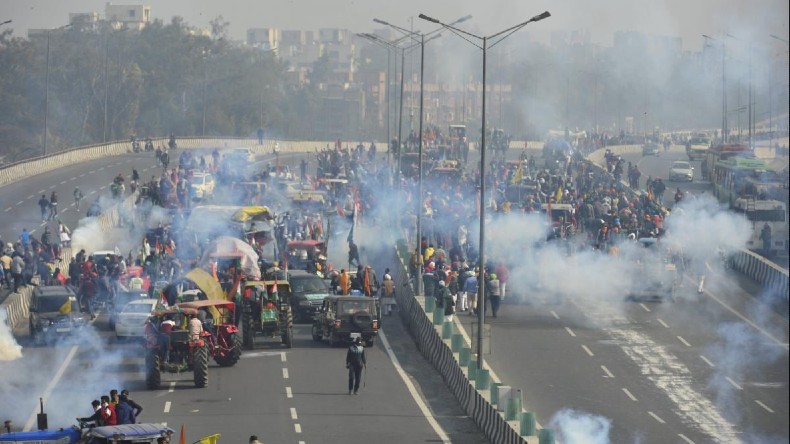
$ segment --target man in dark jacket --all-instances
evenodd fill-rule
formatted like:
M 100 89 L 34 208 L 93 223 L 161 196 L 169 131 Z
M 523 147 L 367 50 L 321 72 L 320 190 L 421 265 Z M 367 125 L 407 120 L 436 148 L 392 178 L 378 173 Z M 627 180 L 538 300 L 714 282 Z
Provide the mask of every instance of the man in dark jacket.
M 133 400 L 129 398 L 129 392 L 126 388 L 121 391 L 121 395 L 126 397 L 127 401 L 127 403 L 131 406 L 134 411 L 134 415 L 136 419 L 137 418 L 143 410 L 142 406 L 137 403 Z
M 128 398 L 124 395 L 119 395 L 119 401 L 115 408 L 116 413 L 117 417 L 117 424 L 121 425 L 124 424 L 135 424 L 136 420 L 133 409 L 128 402 Z
M 360 383 L 363 369 L 366 365 L 366 357 L 364 349 L 362 345 L 362 338 L 358 336 L 348 349 L 346 357 L 346 367 L 349 371 L 348 376 L 348 390 L 349 395 L 358 393 Z

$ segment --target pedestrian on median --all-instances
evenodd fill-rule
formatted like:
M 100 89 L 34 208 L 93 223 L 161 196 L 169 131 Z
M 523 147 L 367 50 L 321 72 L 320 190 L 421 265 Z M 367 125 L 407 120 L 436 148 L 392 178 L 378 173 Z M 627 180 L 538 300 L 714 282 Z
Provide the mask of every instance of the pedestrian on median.
M 25 266 L 25 262 L 22 256 L 16 253 L 12 260 L 11 269 L 14 281 L 14 292 L 18 292 L 20 288 L 26 286 L 23 279 L 23 274 Z
M 0 265 L 3 269 L 4 275 L 4 281 L 0 281 L 0 287 L 2 287 L 3 282 L 8 289 L 12 288 L 12 279 L 13 275 L 11 269 L 13 259 L 8 252 L 4 250 L 0 256 Z
M 366 366 L 366 357 L 364 348 L 362 345 L 362 338 L 357 336 L 352 344 L 349 346 L 346 357 L 346 367 L 348 370 L 348 395 L 353 394 L 357 396 L 358 392 L 363 370 Z

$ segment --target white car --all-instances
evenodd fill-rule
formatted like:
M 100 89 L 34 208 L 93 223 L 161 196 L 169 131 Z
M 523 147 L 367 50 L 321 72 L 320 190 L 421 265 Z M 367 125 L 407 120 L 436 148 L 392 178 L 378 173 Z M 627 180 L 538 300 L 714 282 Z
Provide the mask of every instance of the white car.
M 212 175 L 208 173 L 197 172 L 193 174 L 191 181 L 192 194 L 195 199 L 209 199 L 213 197 L 216 184 Z
M 145 325 L 147 320 L 156 307 L 158 299 L 147 298 L 130 301 L 117 316 L 115 323 L 116 338 L 121 339 L 131 337 L 140 338 L 144 337 L 145 331 Z
M 669 172 L 669 181 L 693 181 L 693 171 L 694 169 L 689 162 L 685 161 L 675 161 L 672 165 Z

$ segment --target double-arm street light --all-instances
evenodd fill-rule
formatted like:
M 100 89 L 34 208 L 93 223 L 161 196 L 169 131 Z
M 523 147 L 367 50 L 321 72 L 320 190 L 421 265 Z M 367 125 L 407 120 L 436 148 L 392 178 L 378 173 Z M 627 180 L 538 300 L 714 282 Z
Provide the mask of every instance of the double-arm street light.
M 723 94 L 722 103 L 722 132 L 721 139 L 722 143 L 727 143 L 728 139 L 727 94 L 726 62 L 726 41 L 721 40 L 722 48 L 722 96 Z M 702 37 L 708 40 L 715 41 L 719 41 L 718 39 L 702 34 Z
M 427 33 L 418 33 L 387 22 L 379 19 L 374 19 L 374 22 L 393 28 L 415 41 L 419 44 L 421 49 L 420 68 L 420 91 L 418 151 L 418 172 L 417 215 L 416 245 L 417 253 L 422 258 L 421 240 L 422 236 L 423 190 L 423 127 L 424 105 L 424 62 L 425 44 L 430 41 L 440 37 L 440 32 L 443 28 L 439 28 Z M 423 268 L 420 263 L 423 261 L 418 261 L 416 285 L 416 291 L 417 295 L 422 295 L 423 291 L 423 284 L 422 280 Z M 453 22 L 454 25 L 465 21 L 471 18 L 471 15 L 467 15 Z M 400 169 L 400 162 L 397 167 Z M 426 40 L 426 36 L 430 37 Z
M 0 26 L 7 24 L 13 23 L 12 22 L 12 20 L 8 19 L 10 20 L 8 20 L 1 22 L 0 21 Z
M 62 30 L 70 27 L 71 23 L 57 28 L 47 30 L 46 53 L 46 63 L 45 86 L 45 101 L 44 124 L 44 132 L 43 136 L 44 140 L 43 154 L 45 157 L 48 153 L 48 107 L 49 85 L 49 69 L 50 47 L 50 38 L 52 31 Z
M 482 50 L 482 124 L 480 154 L 480 186 L 479 241 L 478 264 L 480 275 L 478 282 L 478 293 L 477 310 L 478 314 L 477 349 L 477 365 L 480 370 L 483 366 L 483 335 L 485 303 L 485 283 L 484 279 L 485 269 L 484 246 L 485 234 L 485 169 L 486 165 L 485 156 L 486 122 L 486 51 L 530 23 L 539 21 L 549 17 L 550 13 L 546 11 L 524 22 L 511 27 L 489 36 L 479 36 L 457 28 L 450 24 L 446 24 L 435 18 L 420 14 L 419 18 L 438 24 L 454 33 L 474 46 Z M 477 43 L 470 39 L 474 39 L 482 43 Z M 489 44 L 490 40 L 494 42 Z

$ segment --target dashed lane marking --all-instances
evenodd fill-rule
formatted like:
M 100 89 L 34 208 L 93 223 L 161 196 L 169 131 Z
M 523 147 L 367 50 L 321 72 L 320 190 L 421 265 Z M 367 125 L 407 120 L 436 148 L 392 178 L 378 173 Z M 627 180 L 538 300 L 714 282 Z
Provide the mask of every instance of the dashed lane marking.
M 171 408 L 171 401 L 166 401 L 164 407 L 164 413 L 169 413 Z
M 291 419 L 296 420 L 298 419 L 296 408 L 292 407 L 290 409 Z
M 556 312 L 552 310 L 551 312 L 550 310 L 550 312 L 555 319 L 559 320 L 560 318 Z
M 604 365 L 601 365 L 600 367 L 606 374 L 608 378 L 614 378 L 614 376 L 612 372 Z
M 686 443 L 691 444 L 695 444 L 695 442 L 690 439 L 683 434 L 681 433 L 682 434 L 678 434 L 678 438 L 679 437 L 685 441 Z
M 643 303 L 638 304 L 647 312 L 651 312 L 650 308 L 649 308 Z
M 5 209 L 4 212 L 9 212 L 12 208 L 13 207 L 9 207 Z
M 297 423 L 295 425 L 294 423 L 295 433 L 299 434 L 302 433 L 301 425 Z
M 23 204 L 23 201 L 20 201 L 15 204 L 18 206 L 20 205 Z
M 650 411 L 646 412 L 658 422 L 662 424 L 665 424 L 666 422 L 652 411 Z
M 286 354 L 285 352 L 281 352 L 281 362 L 286 362 L 287 358 L 286 360 Z
M 726 380 L 734 387 L 739 390 L 743 390 L 743 387 L 738 384 L 733 380 L 729 377 L 725 377 Z
M 585 345 L 581 345 L 581 346 L 587 354 L 591 357 L 595 356 L 594 355 L 592 351 Z
M 284 379 L 288 379 L 289 377 L 288 369 L 287 368 L 283 368 L 282 371 L 283 377 Z
M 35 196 L 32 194 L 26 197 L 28 198 L 25 199 L 33 199 Z
M 169 387 L 168 392 L 170 393 L 174 392 L 176 386 L 176 382 L 175 381 L 171 381 Z
M 670 328 L 668 324 L 664 321 L 662 319 L 658 318 L 657 320 L 663 327 L 668 329 Z
M 691 344 L 684 339 L 683 337 L 679 336 L 677 336 L 677 339 L 681 342 L 688 347 L 691 347 Z
M 103 190 L 107 188 L 107 186 L 102 186 L 98 189 Z
M 712 368 L 715 368 L 715 364 L 712 362 L 707 358 L 703 355 L 700 355 L 700 358 L 707 364 Z
M 89 174 L 95 174 L 96 172 L 96 170 L 92 170 L 87 173 Z
M 67 183 L 67 180 L 64 180 L 59 183 L 62 185 Z
M 286 397 L 289 398 L 293 398 L 292 390 L 291 387 L 286 387 Z
M 632 401 L 638 401 L 636 397 L 626 388 L 623 387 L 622 390 Z
M 774 411 L 765 404 L 758 400 L 755 400 L 755 404 L 756 403 L 761 407 L 770 413 L 775 413 Z
M 569 327 L 565 327 L 565 329 L 571 337 L 576 337 L 576 335 Z
M 41 397 L 42 402 L 46 403 L 52 391 L 64 374 L 66 369 L 75 356 L 79 346 L 73 345 L 60 367 L 47 387 Z M 31 430 L 39 412 L 39 407 L 37 404 L 25 425 L 23 431 L 29 431 Z
M 46 190 L 44 189 L 38 191 L 39 194 L 44 193 L 45 193 Z
M 739 312 L 722 301 L 711 293 L 705 290 L 704 294 L 711 298 L 715 301 L 740 318 L 761 333 L 786 350 L 790 349 L 790 345 L 776 338 Z
M 85 177 L 86 175 L 86 173 L 83 173 L 78 176 L 79 177 Z

